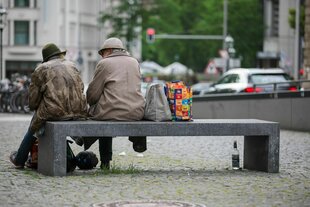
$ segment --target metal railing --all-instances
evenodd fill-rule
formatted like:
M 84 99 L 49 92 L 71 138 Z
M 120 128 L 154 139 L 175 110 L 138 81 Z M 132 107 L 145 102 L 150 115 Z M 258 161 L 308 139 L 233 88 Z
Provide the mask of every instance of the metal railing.
M 288 84 L 292 86 L 296 86 L 298 90 L 299 89 L 303 88 L 301 86 L 302 83 L 309 82 L 310 84 L 310 80 L 299 80 L 297 81 L 293 81 L 279 82 L 263 83 L 258 84 L 254 84 L 253 87 L 256 88 L 256 86 L 269 85 L 273 85 L 273 90 L 275 91 L 277 90 L 277 86 L 283 84 L 281 85 L 286 84 L 286 85 Z
M 279 91 L 278 88 L 279 85 L 287 85 L 294 86 L 296 87 L 296 91 L 304 91 L 304 88 L 302 87 L 302 83 L 310 83 L 310 80 L 300 80 L 296 81 L 292 81 L 280 82 L 267 83 L 253 84 L 254 92 L 255 93 L 260 93 L 255 89 L 259 86 L 273 85 L 272 86 L 273 89 L 271 93 L 273 93 L 275 98 L 277 98 L 277 95 Z M 290 90 L 285 90 L 288 91 Z M 302 94 L 301 95 L 302 97 Z

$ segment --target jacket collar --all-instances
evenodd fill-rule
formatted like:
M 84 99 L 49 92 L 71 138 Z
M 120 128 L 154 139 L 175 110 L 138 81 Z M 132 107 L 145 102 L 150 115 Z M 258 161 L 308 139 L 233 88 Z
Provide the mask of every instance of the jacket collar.
M 116 51 L 114 52 L 108 56 L 104 58 L 106 58 L 118 56 L 130 56 L 128 52 L 126 51 Z
M 46 61 L 46 62 L 57 59 L 65 59 L 63 58 L 62 58 L 58 55 L 54 56 L 53 56 Z

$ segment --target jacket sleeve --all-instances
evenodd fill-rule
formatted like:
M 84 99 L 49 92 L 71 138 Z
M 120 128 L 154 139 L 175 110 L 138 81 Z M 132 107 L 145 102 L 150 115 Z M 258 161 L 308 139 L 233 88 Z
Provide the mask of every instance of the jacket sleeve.
M 100 98 L 103 93 L 104 84 L 106 79 L 106 71 L 104 65 L 104 63 L 100 62 L 99 62 L 96 67 L 95 73 L 93 79 L 90 83 L 87 90 L 86 94 L 87 98 L 87 102 L 90 106 L 94 105 L 98 102 Z
M 41 82 L 40 77 L 41 77 L 38 71 L 40 70 L 36 69 L 32 75 L 31 78 L 31 82 L 29 88 L 29 108 L 32 110 L 37 110 L 39 106 L 42 99 L 43 93 L 41 90 Z

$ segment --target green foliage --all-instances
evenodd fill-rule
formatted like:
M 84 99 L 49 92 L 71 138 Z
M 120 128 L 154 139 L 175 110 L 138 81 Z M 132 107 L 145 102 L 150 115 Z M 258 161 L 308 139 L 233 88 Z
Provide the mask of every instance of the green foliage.
M 222 20 L 220 18 L 216 19 L 216 15 L 208 15 L 208 10 L 216 10 L 219 8 L 211 6 L 218 5 L 217 1 L 213 1 L 213 5 L 209 6 L 205 1 L 169 0 L 169 1 L 162 0 L 157 2 L 158 8 L 157 6 L 156 17 L 163 17 L 161 18 L 157 18 L 157 22 L 153 21 L 152 17 L 144 19 L 145 25 L 152 25 L 156 30 L 156 34 L 190 34 L 192 35 L 211 34 L 215 35 L 222 34 L 221 28 L 222 24 L 221 25 Z M 217 53 L 218 48 L 222 45 L 221 41 L 197 40 L 186 40 L 164 39 L 156 39 L 154 44 L 143 44 L 143 59 L 149 59 L 157 61 L 163 65 L 167 65 L 175 61 L 178 61 L 196 70 L 202 71 L 208 61 L 209 57 L 214 57 Z M 152 49 L 156 52 L 150 53 L 148 49 Z M 217 20 L 219 24 L 214 24 L 211 22 L 216 22 Z
M 202 35 L 223 35 L 223 0 L 197 0 L 193 1 L 185 0 L 156 0 L 152 6 L 146 10 L 142 5 L 139 0 L 131 0 L 127 1 L 121 1 L 120 5 L 109 15 L 103 15 L 102 21 L 110 20 L 115 32 L 110 35 L 119 35 L 125 37 L 127 41 L 131 41 L 138 36 L 134 26 L 142 26 L 142 59 L 155 61 L 164 66 L 170 64 L 176 60 L 198 72 L 203 71 L 210 58 L 219 57 L 218 52 L 223 46 L 223 41 L 219 40 L 186 40 L 164 39 L 157 39 L 151 44 L 146 42 L 146 32 L 147 28 L 154 28 L 157 34 L 179 34 Z M 242 56 L 242 67 L 255 67 L 256 52 L 262 50 L 263 34 L 263 14 L 260 1 L 254 0 L 230 0 L 228 6 L 228 32 L 235 40 L 236 57 Z M 127 2 L 134 2 L 135 7 L 132 8 L 133 4 Z M 128 12 L 128 15 L 120 15 Z M 138 18 L 142 19 L 141 23 Z
M 223 5 L 222 1 L 217 1 L 211 0 L 213 1 L 201 1 L 197 9 L 197 13 L 201 9 L 201 13 L 200 17 L 196 20 L 192 26 L 191 33 L 197 35 L 201 34 L 206 35 L 222 35 L 223 31 Z M 214 57 L 218 57 L 218 52 L 222 47 L 223 41 L 219 40 L 189 40 L 185 43 L 187 48 L 192 48 L 194 49 L 188 50 L 189 56 L 193 57 L 183 64 L 193 67 L 195 71 L 202 72 L 208 62 L 208 60 Z
M 263 41 L 263 18 L 261 5 L 259 1 L 253 0 L 233 0 L 235 1 L 230 1 L 229 6 L 228 33 L 233 37 L 235 42 L 234 46 L 237 52 L 237 56 L 235 57 L 242 56 L 242 67 L 251 67 L 255 66 L 256 59 L 256 55 L 257 51 L 262 51 Z
M 109 34 L 109 37 L 115 36 L 126 39 L 126 48 L 130 51 L 131 46 L 132 42 L 140 33 L 138 29 L 141 25 L 142 6 L 140 0 L 128 0 L 124 1 L 121 1 L 121 2 L 118 7 L 113 7 L 111 11 L 109 12 L 106 11 L 101 13 L 101 16 L 99 20 L 100 22 L 105 23 L 107 22 L 110 23 L 113 29 L 112 33 Z
M 300 35 L 303 36 L 304 36 L 305 19 L 305 6 L 303 5 L 301 5 L 300 10 Z M 290 8 L 289 10 L 289 14 L 288 21 L 291 28 L 295 29 L 295 23 L 296 9 L 294 8 Z
M 156 0 L 157 6 L 152 9 L 148 15 L 143 17 L 143 31 L 145 32 L 148 27 L 152 27 L 156 30 L 156 34 L 164 34 L 162 33 L 171 34 L 182 34 L 182 26 L 180 20 L 181 9 L 179 5 L 173 0 Z M 172 59 L 177 58 L 177 55 L 181 52 L 180 50 L 182 47 L 179 41 L 172 40 L 156 39 L 153 44 L 148 44 L 143 38 L 142 52 L 143 50 L 142 59 L 154 60 L 164 65 L 170 64 Z

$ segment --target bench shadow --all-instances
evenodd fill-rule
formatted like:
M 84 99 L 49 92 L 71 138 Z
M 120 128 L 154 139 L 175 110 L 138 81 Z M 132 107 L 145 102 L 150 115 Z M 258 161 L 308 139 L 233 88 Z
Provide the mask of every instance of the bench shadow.
M 214 176 L 217 177 L 221 176 L 226 177 L 238 177 L 240 176 L 245 177 L 260 176 L 264 177 L 269 176 L 267 177 L 279 176 L 280 173 L 270 173 L 258 171 L 254 171 L 243 169 L 239 170 L 225 169 L 142 169 L 135 172 L 120 172 L 114 173 L 110 171 L 105 171 L 97 168 L 90 170 L 76 170 L 72 173 L 69 173 L 68 176 L 122 176 L 126 175 L 133 176 L 164 176 L 162 177 L 169 176 L 188 176 L 195 177 L 204 176 L 210 177 Z

